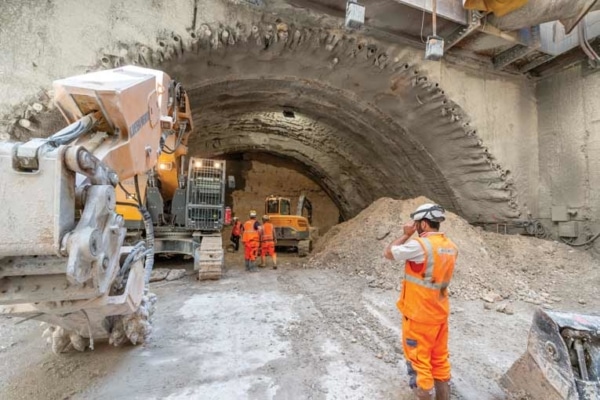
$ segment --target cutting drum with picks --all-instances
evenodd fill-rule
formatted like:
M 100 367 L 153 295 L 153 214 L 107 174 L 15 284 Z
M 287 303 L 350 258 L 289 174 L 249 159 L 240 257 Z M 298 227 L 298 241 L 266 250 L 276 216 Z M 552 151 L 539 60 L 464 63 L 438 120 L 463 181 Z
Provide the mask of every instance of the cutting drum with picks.
M 217 161 L 192 159 L 186 176 L 186 140 L 192 129 L 190 106 L 185 91 L 164 72 L 131 66 L 91 73 L 54 82 L 55 104 L 70 125 L 48 138 L 33 139 L 26 143 L 0 143 L 0 204 L 4 205 L 0 218 L 0 314 L 41 320 L 49 324 L 45 332 L 55 352 L 92 347 L 95 339 L 107 339 L 116 346 L 126 342 L 143 343 L 152 330 L 149 321 L 155 297 L 147 291 L 155 252 L 176 252 L 193 256 L 201 278 L 215 279 L 221 276 L 223 251 L 219 232 L 223 225 L 224 164 Z

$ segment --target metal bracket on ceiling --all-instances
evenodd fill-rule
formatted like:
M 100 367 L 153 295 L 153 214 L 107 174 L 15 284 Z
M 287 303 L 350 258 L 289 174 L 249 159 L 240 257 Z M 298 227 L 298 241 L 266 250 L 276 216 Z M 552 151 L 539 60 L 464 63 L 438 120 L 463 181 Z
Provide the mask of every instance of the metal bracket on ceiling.
M 557 56 L 546 54 L 544 54 L 539 57 L 538 57 L 519 68 L 519 72 L 522 73 L 526 73 L 550 61 L 556 57 Z
M 520 44 L 512 47 L 495 56 L 492 61 L 495 69 L 503 69 L 514 62 L 525 57 L 526 56 L 539 48 L 540 44 L 540 28 L 539 25 L 531 28 L 529 33 L 531 37 L 527 41 L 530 45 L 522 45 Z
M 470 35 L 474 32 L 478 30 L 481 25 L 481 21 L 485 14 L 478 11 L 470 10 L 468 12 L 468 17 L 469 25 L 460 27 L 451 34 L 445 39 L 446 43 L 446 50 L 451 48 Z
M 493 58 L 493 64 L 495 69 L 503 69 L 507 66 L 520 59 L 526 56 L 535 50 L 531 47 L 520 45 L 516 45 L 505 51 Z

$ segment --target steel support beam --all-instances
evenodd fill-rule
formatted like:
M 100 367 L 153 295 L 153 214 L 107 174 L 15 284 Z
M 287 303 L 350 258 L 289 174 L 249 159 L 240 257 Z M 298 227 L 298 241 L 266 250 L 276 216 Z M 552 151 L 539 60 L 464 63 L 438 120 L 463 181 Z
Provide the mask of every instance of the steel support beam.
M 481 18 L 482 14 L 474 11 L 468 11 L 468 20 L 469 24 L 466 26 L 462 26 L 458 28 L 451 34 L 445 39 L 445 49 L 448 50 L 457 44 L 471 34 L 481 28 Z
M 464 25 L 468 25 L 469 23 L 466 10 L 462 6 L 462 2 L 455 0 L 437 0 L 437 15 L 448 20 Z M 430 14 L 432 11 L 432 0 L 393 0 L 398 3 L 429 12 Z
M 516 45 L 494 57 L 492 61 L 495 69 L 502 69 L 536 50 L 540 47 L 540 30 L 539 25 L 531 28 L 528 30 L 521 30 L 521 34 L 522 40 L 529 44 L 527 45 Z
M 519 72 L 524 73 L 526 73 L 550 61 L 556 57 L 552 55 L 550 55 L 545 54 L 531 61 L 519 68 Z
M 493 58 L 493 64 L 495 69 L 503 69 L 507 66 L 520 59 L 524 57 L 536 49 L 529 47 L 521 45 L 517 45 L 501 53 L 497 56 Z

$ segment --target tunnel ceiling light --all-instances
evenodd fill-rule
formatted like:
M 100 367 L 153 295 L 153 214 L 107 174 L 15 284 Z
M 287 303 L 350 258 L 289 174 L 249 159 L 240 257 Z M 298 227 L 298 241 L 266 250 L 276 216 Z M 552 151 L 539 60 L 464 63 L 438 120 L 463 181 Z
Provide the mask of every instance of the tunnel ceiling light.
M 439 61 L 443 57 L 444 53 L 444 39 L 437 35 L 437 0 L 433 0 L 432 5 L 432 24 L 433 34 L 430 36 L 428 36 L 426 47 L 425 60 Z
M 444 39 L 438 36 L 429 36 L 427 39 L 426 47 L 425 60 L 438 61 L 443 57 L 444 53 Z
M 361 28 L 364 24 L 365 18 L 365 7 L 362 5 L 357 3 L 356 0 L 348 0 L 346 6 L 346 10 L 345 27 L 352 29 L 357 29 Z

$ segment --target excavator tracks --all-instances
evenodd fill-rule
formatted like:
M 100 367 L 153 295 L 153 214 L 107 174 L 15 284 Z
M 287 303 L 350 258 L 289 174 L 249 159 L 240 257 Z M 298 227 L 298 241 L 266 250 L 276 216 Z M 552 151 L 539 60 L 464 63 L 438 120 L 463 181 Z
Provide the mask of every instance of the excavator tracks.
M 311 240 L 299 240 L 298 243 L 297 247 L 298 251 L 298 256 L 300 257 L 304 257 L 308 256 L 311 250 Z

